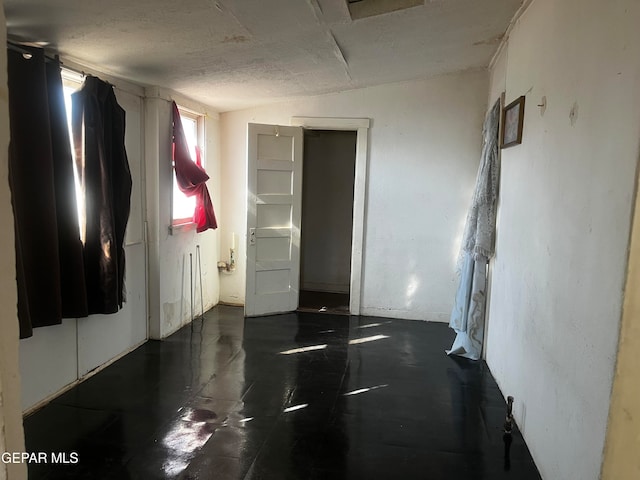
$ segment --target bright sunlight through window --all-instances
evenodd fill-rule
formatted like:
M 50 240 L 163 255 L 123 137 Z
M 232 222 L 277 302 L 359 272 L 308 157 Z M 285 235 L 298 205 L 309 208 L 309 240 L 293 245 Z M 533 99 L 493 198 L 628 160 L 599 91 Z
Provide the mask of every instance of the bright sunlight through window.
M 173 175 L 172 218 L 173 225 L 177 225 L 191 223 L 194 213 L 196 205 L 196 201 L 195 197 L 188 197 L 179 189 L 174 170 Z M 200 145 L 198 131 L 198 116 L 179 108 L 182 125 L 189 149 L 191 160 L 196 162 L 196 147 Z M 204 161 L 202 156 L 200 160 Z
M 71 97 L 73 93 L 81 88 L 84 76 L 82 75 L 65 69 L 61 69 L 61 74 L 63 85 L 63 95 L 64 97 L 70 146 L 73 158 L 75 163 L 75 151 L 72 139 L 72 126 L 71 128 L 72 108 Z M 73 171 L 74 173 L 76 196 L 76 202 L 78 217 L 80 237 L 83 244 L 85 243 L 86 235 L 86 231 L 85 227 L 86 221 L 84 208 L 81 200 L 84 196 L 80 186 L 80 182 L 77 174 L 77 170 L 74 165 Z
M 174 170 L 173 175 L 172 208 L 172 225 L 179 225 L 192 223 L 196 204 L 196 197 L 187 197 L 178 187 Z M 63 88 L 71 150 L 75 160 L 75 153 L 72 141 L 71 125 L 72 109 L 71 97 L 73 93 L 81 88 L 83 81 L 83 75 L 64 69 L 62 70 Z M 179 108 L 183 128 L 189 149 L 191 160 L 196 162 L 196 147 L 201 145 L 199 132 L 200 116 L 194 113 Z M 80 200 L 83 196 L 75 167 L 74 170 L 79 224 L 80 234 L 83 244 L 85 240 L 85 213 Z M 204 168 L 204 157 L 202 148 L 200 148 L 202 165 Z

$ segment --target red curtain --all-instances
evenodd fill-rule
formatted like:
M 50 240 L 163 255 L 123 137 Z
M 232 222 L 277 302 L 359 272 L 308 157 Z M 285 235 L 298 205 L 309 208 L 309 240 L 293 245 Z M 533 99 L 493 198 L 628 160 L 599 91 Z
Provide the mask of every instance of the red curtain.
M 182 125 L 178 108 L 174 101 L 172 105 L 173 131 L 173 161 L 178 187 L 186 196 L 195 196 L 196 204 L 193 219 L 197 226 L 197 232 L 202 232 L 208 229 L 217 229 L 217 223 L 211 199 L 206 184 L 209 177 L 201 164 L 200 151 L 196 148 L 196 162 L 192 161 Z

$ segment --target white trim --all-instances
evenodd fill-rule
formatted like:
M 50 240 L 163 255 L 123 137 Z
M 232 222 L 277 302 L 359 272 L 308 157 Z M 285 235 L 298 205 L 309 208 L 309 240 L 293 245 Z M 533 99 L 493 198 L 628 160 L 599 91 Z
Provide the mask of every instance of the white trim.
M 370 128 L 370 119 L 366 118 L 345 118 L 323 117 L 292 117 L 290 121 L 291 126 L 299 126 L 308 129 L 319 129 L 342 130 L 357 130 L 360 128 Z
M 290 122 L 292 126 L 298 126 L 308 129 L 337 130 L 357 131 L 356 148 L 356 160 L 354 184 L 354 198 L 351 267 L 350 294 L 350 315 L 361 315 L 362 279 L 366 206 L 367 169 L 368 161 L 368 130 L 370 126 L 370 119 L 366 118 L 300 117 L 292 117 Z
M 85 78 L 85 75 L 62 65 L 61 68 L 61 77 L 63 81 L 63 86 L 65 83 L 72 83 L 74 87 L 81 87 Z
M 200 112 L 183 106 L 179 103 L 176 102 L 179 111 L 181 115 L 181 116 L 185 116 L 190 118 L 196 120 L 196 122 L 201 118 L 205 116 L 205 114 Z
M 153 98 L 163 100 L 169 103 L 174 101 L 183 108 L 191 111 L 197 114 L 208 118 L 219 119 L 219 113 L 215 111 L 209 106 L 200 103 L 182 95 L 172 90 L 160 87 L 148 87 L 144 89 L 143 98 Z
M 169 225 L 168 228 L 169 235 L 175 235 L 184 232 L 195 230 L 197 226 L 192 220 L 188 221 Z
M 444 323 L 448 323 L 452 312 L 431 312 L 421 313 L 413 309 L 400 309 L 390 308 L 368 307 L 363 307 L 360 315 L 383 318 L 391 318 L 405 320 Z

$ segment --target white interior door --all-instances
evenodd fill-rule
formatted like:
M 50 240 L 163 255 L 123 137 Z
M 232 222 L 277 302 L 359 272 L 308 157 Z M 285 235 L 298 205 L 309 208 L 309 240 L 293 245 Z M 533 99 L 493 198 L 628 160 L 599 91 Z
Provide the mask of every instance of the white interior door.
M 292 311 L 298 308 L 300 257 L 300 240 L 303 136 L 301 127 L 276 126 L 250 123 L 248 127 L 248 174 L 247 257 L 245 315 L 250 316 L 262 315 Z

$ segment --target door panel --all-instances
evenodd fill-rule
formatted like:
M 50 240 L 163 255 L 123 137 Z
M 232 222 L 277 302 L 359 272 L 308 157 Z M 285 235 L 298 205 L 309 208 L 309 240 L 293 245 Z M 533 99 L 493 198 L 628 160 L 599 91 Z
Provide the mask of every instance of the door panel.
M 292 136 L 281 135 L 276 136 L 274 130 L 272 130 L 273 133 L 269 132 L 265 133 L 258 133 L 257 143 L 258 141 L 258 160 L 281 160 L 289 162 L 294 161 L 293 156 L 293 146 L 294 140 Z M 280 127 L 283 128 L 290 128 L 288 127 Z
M 291 196 L 287 196 L 290 197 L 284 200 L 283 204 L 276 204 L 272 203 L 268 204 L 260 203 L 257 204 L 257 218 L 256 222 L 258 228 L 290 228 L 291 222 L 291 206 L 292 200 Z M 258 201 L 263 200 L 265 196 L 259 196 Z M 265 200 L 272 202 L 272 197 Z
M 260 170 L 257 174 L 257 194 L 291 194 L 292 188 L 292 172 L 287 170 L 283 171 L 279 170 Z
M 279 238 L 275 237 L 271 238 L 267 237 L 268 238 L 256 238 L 256 262 L 262 262 L 270 260 L 288 260 L 290 255 L 291 242 L 289 237 L 283 237 Z
M 246 316 L 263 315 L 291 311 L 297 309 L 299 286 L 301 198 L 302 176 L 302 128 L 257 124 L 248 124 L 248 168 L 247 263 L 245 311 Z

